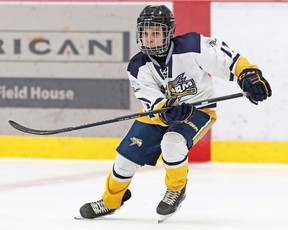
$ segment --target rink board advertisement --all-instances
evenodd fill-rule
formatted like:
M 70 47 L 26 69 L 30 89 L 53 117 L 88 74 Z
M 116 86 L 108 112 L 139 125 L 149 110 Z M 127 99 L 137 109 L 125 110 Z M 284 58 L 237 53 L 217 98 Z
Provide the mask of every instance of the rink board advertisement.
M 0 43 L 0 61 L 2 65 L 0 74 L 1 135 L 22 135 L 6 125 L 9 119 L 20 121 L 25 125 L 31 125 L 51 129 L 55 127 L 84 123 L 91 120 L 96 121 L 123 115 L 138 111 L 141 105 L 132 94 L 126 71 L 128 63 L 132 55 L 139 51 L 135 44 L 135 19 L 144 5 L 131 5 L 127 6 L 115 3 L 104 4 L 95 2 L 85 3 L 59 3 L 49 1 L 44 3 L 30 2 L 19 3 L 15 2 L 1 2 Z M 129 121 L 121 124 L 117 124 L 113 127 L 104 126 L 96 130 L 88 129 L 81 133 L 69 133 L 68 136 L 116 137 L 123 136 L 130 125 Z
M 73 63 L 77 62 L 82 63 L 115 63 L 128 62 L 130 53 L 130 32 L 126 31 L 117 31 L 115 28 L 108 31 L 85 30 L 71 31 L 73 30 L 53 30 L 49 31 L 41 30 L 32 29 L 20 30 L 1 30 L 0 51 L 0 60 L 2 63 L 9 62 L 16 63 L 39 62 L 44 63 L 55 62 L 60 63 L 62 62 Z
M 66 79 L 55 78 L 53 79 L 19 78 L 1 78 L 0 93 L 0 106 L 3 108 L 49 108 L 72 109 L 129 109 L 130 104 L 129 91 L 129 84 L 127 79 Z M 92 98 L 105 98 L 105 100 L 92 100 Z M 87 98 L 91 98 L 88 101 Z

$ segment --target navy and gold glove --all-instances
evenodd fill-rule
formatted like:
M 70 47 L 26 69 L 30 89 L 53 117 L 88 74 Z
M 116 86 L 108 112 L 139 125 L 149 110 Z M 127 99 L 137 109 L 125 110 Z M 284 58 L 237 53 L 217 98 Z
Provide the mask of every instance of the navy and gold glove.
M 179 99 L 175 97 L 170 97 L 172 98 L 168 99 L 163 107 L 173 107 L 164 113 L 161 113 L 160 116 L 159 116 L 162 121 L 167 124 L 170 124 L 174 122 L 181 122 L 188 119 L 192 115 L 194 108 L 192 105 L 185 103 L 179 104 Z
M 248 98 L 252 103 L 257 105 L 259 101 L 262 101 L 267 99 L 267 97 L 270 97 L 272 93 L 270 86 L 266 79 L 262 76 L 262 72 L 258 69 L 254 68 L 247 68 L 242 71 L 239 76 L 237 81 L 239 85 L 244 92 L 248 92 L 249 94 Z

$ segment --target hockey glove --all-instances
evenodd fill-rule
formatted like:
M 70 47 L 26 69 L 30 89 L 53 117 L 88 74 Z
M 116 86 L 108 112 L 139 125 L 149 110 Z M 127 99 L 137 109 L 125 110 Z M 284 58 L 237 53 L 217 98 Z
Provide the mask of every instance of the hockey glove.
M 160 114 L 160 118 L 164 123 L 169 124 L 173 123 L 174 122 L 181 122 L 188 119 L 192 115 L 194 108 L 192 105 L 185 103 L 179 104 L 179 99 L 174 97 L 170 97 L 172 98 L 168 99 L 163 107 L 172 107 L 172 108 L 165 112 Z
M 254 68 L 247 68 L 242 71 L 239 76 L 237 81 L 239 85 L 244 92 L 248 92 L 249 94 L 248 98 L 252 103 L 257 105 L 259 101 L 262 101 L 267 99 L 267 97 L 270 97 L 272 93 L 270 86 L 266 79 L 262 76 L 262 72 L 258 69 Z

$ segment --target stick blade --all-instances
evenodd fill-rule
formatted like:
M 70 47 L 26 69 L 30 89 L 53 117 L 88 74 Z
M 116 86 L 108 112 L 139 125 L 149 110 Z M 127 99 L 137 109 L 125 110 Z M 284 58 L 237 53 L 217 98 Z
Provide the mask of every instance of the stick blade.
M 70 128 L 61 129 L 53 130 L 38 130 L 29 128 L 19 124 L 20 123 L 14 122 L 16 121 L 8 120 L 9 124 L 14 128 L 22 132 L 31 134 L 40 135 L 50 135 L 59 133 L 66 132 L 70 131 Z

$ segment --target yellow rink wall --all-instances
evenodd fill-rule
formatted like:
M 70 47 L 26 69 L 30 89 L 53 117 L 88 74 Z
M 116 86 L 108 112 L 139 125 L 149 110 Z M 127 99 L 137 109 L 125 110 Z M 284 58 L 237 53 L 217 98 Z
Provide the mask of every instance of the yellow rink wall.
M 217 141 L 213 140 L 211 148 L 211 161 L 218 162 L 230 162 L 251 163 L 288 163 L 288 142 L 281 142 L 247 141 Z
M 10 157 L 14 158 L 18 157 L 41 158 L 56 158 L 79 159 L 113 159 L 116 155 L 115 149 L 120 142 L 120 138 L 109 138 L 65 137 L 48 137 L 12 136 L 0 136 L 0 157 Z
M 121 140 L 120 138 L 104 138 L 70 137 L 58 137 L 12 136 L 0 136 L 0 157 L 5 158 L 51 158 L 74 159 L 97 159 L 101 160 L 108 159 L 114 159 L 116 155 L 116 151 L 115 150 Z M 211 145 L 211 161 L 218 162 L 231 162 L 254 163 L 288 163 L 288 142 L 274 142 L 252 141 L 220 141 L 212 140 Z

